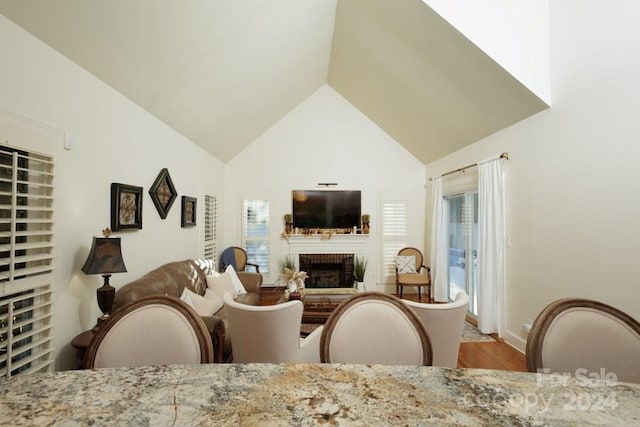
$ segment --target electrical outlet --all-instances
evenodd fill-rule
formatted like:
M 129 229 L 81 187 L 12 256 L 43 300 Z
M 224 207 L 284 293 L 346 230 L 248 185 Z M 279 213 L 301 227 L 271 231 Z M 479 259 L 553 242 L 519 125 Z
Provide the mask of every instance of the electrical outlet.
M 528 334 L 529 333 L 532 326 L 532 320 L 529 318 L 527 318 L 524 323 L 523 326 L 524 331 Z

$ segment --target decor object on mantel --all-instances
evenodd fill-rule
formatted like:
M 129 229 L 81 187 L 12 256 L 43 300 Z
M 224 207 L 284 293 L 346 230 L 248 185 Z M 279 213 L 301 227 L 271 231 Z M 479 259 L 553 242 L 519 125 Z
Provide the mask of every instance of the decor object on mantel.
M 287 233 L 286 228 L 281 234 L 281 239 L 288 240 L 292 236 L 319 236 L 320 240 L 329 240 L 335 235 L 352 235 L 357 234 L 357 228 L 348 228 L 344 229 L 296 229 L 291 232 Z
M 285 214 L 284 217 L 284 221 L 285 227 L 284 234 L 288 235 L 293 233 L 293 219 L 292 214 Z
M 103 314 L 98 320 L 96 328 L 108 317 L 112 309 L 115 293 L 115 288 L 110 285 L 109 280 L 113 273 L 127 272 L 122 256 L 121 249 L 121 239 L 117 237 L 110 238 L 111 230 L 107 227 L 103 232 L 104 237 L 93 237 L 92 246 L 86 261 L 81 270 L 86 274 L 101 274 L 104 280 L 103 286 L 97 289 L 97 298 L 98 304 Z
M 142 229 L 142 187 L 135 186 L 117 183 L 111 183 L 111 229 L 115 231 L 130 229 Z
M 167 168 L 163 168 L 150 188 L 149 193 L 159 214 L 162 219 L 166 218 L 171 207 L 177 197 L 177 192 L 171 178 Z
M 362 216 L 362 234 L 369 234 L 370 230 L 370 216 L 369 214 L 365 214 L 363 215 Z

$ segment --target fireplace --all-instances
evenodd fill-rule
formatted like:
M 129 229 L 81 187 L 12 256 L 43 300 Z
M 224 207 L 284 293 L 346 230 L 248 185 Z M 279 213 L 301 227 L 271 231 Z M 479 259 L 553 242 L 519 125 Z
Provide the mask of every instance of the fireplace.
M 299 254 L 299 266 L 301 271 L 306 271 L 309 277 L 305 282 L 305 288 L 334 288 L 353 287 L 353 264 L 354 254 Z

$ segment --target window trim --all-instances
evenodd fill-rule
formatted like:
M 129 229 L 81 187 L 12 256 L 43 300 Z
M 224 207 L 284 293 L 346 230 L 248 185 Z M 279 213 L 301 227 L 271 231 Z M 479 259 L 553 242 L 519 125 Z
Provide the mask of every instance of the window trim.
M 55 359 L 55 331 L 53 317 L 55 313 L 53 309 L 56 254 L 55 237 L 57 233 L 55 189 L 55 153 L 60 150 L 65 142 L 64 132 L 31 119 L 0 109 L 0 141 L 4 141 L 3 148 L 24 152 L 42 162 L 44 156 L 50 163 L 47 173 L 50 177 L 50 190 L 44 197 L 36 196 L 27 188 L 26 195 L 20 196 L 13 193 L 11 204 L 17 204 L 17 197 L 23 197 L 49 201 L 42 206 L 29 204 L 26 210 L 28 216 L 32 214 L 42 223 L 46 223 L 43 229 L 35 233 L 33 229 L 19 231 L 22 236 L 33 237 L 39 234 L 36 247 L 48 246 L 44 254 L 36 251 L 35 256 L 23 259 L 24 262 L 35 263 L 37 268 L 25 276 L 25 270 L 16 270 L 14 275 L 0 285 L 0 306 L 6 307 L 6 316 L 0 315 L 0 333 L 4 330 L 7 334 L 8 351 L 0 355 L 0 360 L 4 360 L 6 364 L 0 371 L 0 378 L 53 370 Z M 31 185 L 35 176 L 41 173 L 32 163 L 26 167 L 35 170 L 35 175 L 26 177 L 31 180 L 22 185 Z M 17 218 L 14 210 L 11 229 L 7 232 L 17 234 L 15 225 Z M 15 348 L 16 337 L 19 340 L 30 339 L 26 344 Z M 27 307 L 20 307 L 19 301 L 32 300 Z M 48 265 L 44 268 L 38 265 L 43 259 L 48 260 Z M 22 359 L 12 360 L 15 354 L 26 354 Z M 27 249 L 32 251 L 30 245 L 24 244 L 21 249 Z M 21 314 L 28 314 L 23 320 L 16 317 Z M 42 243 L 48 239 L 47 245 Z M 43 182 L 36 182 L 39 186 Z

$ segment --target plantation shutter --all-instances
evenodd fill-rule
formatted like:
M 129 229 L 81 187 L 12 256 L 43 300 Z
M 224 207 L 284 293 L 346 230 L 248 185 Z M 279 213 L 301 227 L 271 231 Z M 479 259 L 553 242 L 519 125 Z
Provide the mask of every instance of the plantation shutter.
M 383 261 L 381 267 L 381 276 L 384 282 L 390 282 L 395 281 L 395 257 L 399 250 L 407 246 L 408 238 L 407 211 L 408 201 L 399 199 L 387 199 L 383 198 L 381 205 L 381 216 L 382 220 L 381 229 L 382 252 L 381 257 Z
M 6 147 L 0 147 L 0 378 L 49 369 L 52 364 L 53 340 L 51 316 L 52 292 L 51 288 L 53 264 L 53 158 L 48 156 Z
M 249 199 L 244 199 L 242 209 L 242 233 L 243 235 L 242 244 L 248 255 L 248 261 L 259 265 L 260 271 L 264 276 L 268 276 L 269 272 L 270 249 L 269 232 L 269 204 L 268 200 Z
M 210 195 L 204 195 L 204 231 L 203 254 L 205 259 L 215 259 L 217 252 L 217 201 L 215 197 Z

